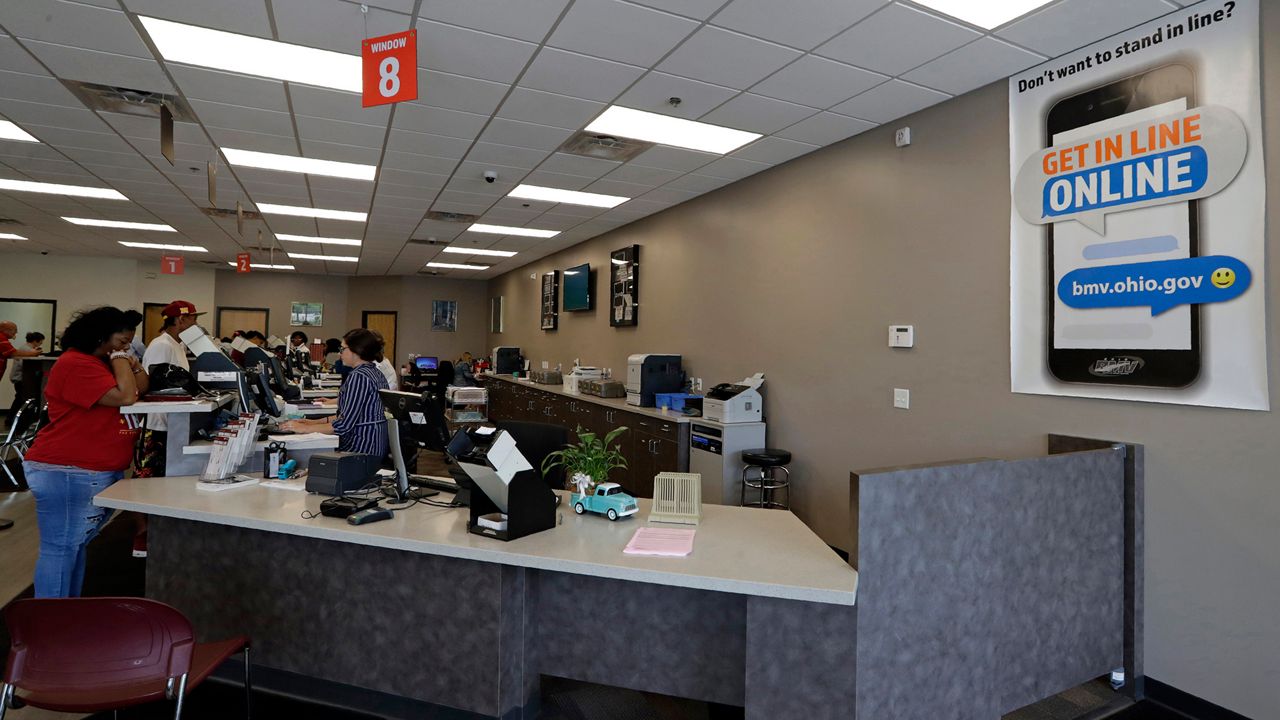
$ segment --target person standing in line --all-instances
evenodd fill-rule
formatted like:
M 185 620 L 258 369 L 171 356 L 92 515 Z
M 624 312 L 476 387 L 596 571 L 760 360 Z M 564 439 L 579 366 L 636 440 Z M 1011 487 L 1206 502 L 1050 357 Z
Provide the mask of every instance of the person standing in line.
M 13 369 L 9 375 L 14 387 L 14 399 L 9 411 L 9 416 L 11 424 L 21 404 L 27 399 L 22 387 L 23 373 L 23 361 L 21 357 L 14 359 Z M 28 332 L 25 336 L 26 344 L 21 349 L 25 351 L 35 351 L 38 356 L 42 351 L 42 344 L 45 339 L 45 335 L 39 332 Z
M 156 365 L 163 363 L 171 364 L 186 370 L 190 370 L 185 344 L 179 338 L 180 334 L 197 323 L 197 317 L 201 314 L 191 302 L 176 299 L 162 309 L 163 323 L 162 330 L 147 347 L 142 360 L 143 367 L 150 373 Z M 136 474 L 140 477 L 159 477 L 164 475 L 167 434 L 167 420 L 163 414 L 151 414 L 147 416 L 147 429 L 143 432 L 142 448 Z
M 110 516 L 110 509 L 94 507 L 93 496 L 123 477 L 132 459 L 137 431 L 118 408 L 134 404 L 150 383 L 141 363 L 130 355 L 125 337 L 128 326 L 122 311 L 113 307 L 102 307 L 77 314 L 61 336 L 62 354 L 50 370 L 46 392 L 50 421 L 40 432 L 22 464 L 26 478 L 35 500 L 40 543 L 34 581 L 36 598 L 79 597 L 83 584 L 87 546 Z

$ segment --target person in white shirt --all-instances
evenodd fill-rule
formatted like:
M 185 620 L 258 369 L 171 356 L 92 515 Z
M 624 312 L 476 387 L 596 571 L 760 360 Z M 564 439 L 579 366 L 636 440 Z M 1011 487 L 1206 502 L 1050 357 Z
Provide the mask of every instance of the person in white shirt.
M 383 357 L 376 364 L 377 369 L 381 372 L 386 379 L 390 389 L 398 389 L 399 385 L 397 372 L 390 361 Z
M 143 368 L 149 372 L 157 365 L 167 363 L 190 371 L 186 347 L 179 339 L 180 333 L 195 325 L 197 317 L 203 313 L 198 312 L 194 304 L 184 300 L 175 300 L 163 308 L 161 313 L 164 318 L 162 330 L 147 347 L 142 360 Z M 147 428 L 143 436 L 143 449 L 135 477 L 158 477 L 164 475 L 167 426 L 167 420 L 164 414 L 147 414 Z

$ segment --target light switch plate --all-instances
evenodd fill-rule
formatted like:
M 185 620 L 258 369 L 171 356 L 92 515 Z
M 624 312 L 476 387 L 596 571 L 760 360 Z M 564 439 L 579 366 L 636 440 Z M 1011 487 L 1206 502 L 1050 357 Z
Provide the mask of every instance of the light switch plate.
M 910 403 L 910 393 L 909 389 L 895 388 L 894 391 L 893 404 L 895 408 L 904 409 L 909 409 Z

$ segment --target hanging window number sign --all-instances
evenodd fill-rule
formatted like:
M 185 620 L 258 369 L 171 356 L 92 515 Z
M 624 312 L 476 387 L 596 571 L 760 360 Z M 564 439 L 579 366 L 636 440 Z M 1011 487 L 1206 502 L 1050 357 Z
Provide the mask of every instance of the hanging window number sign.
M 362 106 L 368 107 L 414 100 L 418 98 L 416 29 L 362 40 Z

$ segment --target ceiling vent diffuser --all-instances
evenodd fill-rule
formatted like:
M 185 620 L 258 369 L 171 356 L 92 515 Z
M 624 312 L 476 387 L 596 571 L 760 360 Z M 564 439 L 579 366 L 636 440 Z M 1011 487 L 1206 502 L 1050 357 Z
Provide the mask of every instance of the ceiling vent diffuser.
M 618 162 L 625 162 L 654 146 L 654 143 L 588 132 L 580 131 L 572 136 L 560 146 L 559 151 L 580 156 Z
M 159 118 L 161 106 L 167 105 L 175 121 L 193 123 L 198 121 L 189 105 L 180 96 L 158 92 L 113 86 L 63 79 L 63 83 L 89 109 L 97 111 L 153 118 Z
M 200 210 L 205 214 L 216 219 L 222 219 L 235 220 L 237 216 L 237 211 L 233 208 L 214 208 L 201 206 Z M 245 221 L 252 221 L 261 220 L 263 216 L 256 210 L 243 209 L 243 216 Z
M 447 222 L 462 223 L 474 223 L 478 219 L 478 215 L 463 213 L 456 213 L 444 211 L 431 211 L 426 214 L 428 219 Z

